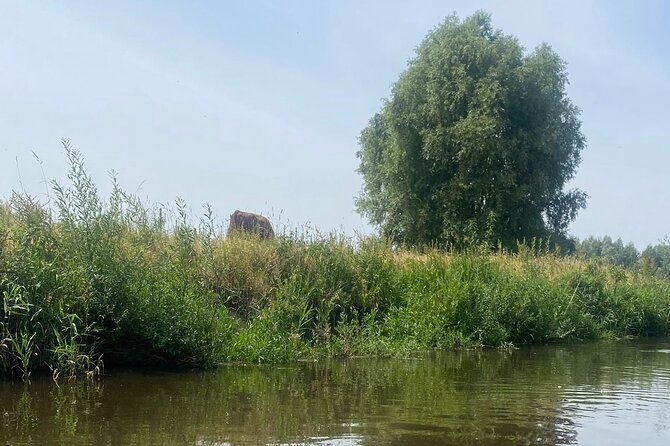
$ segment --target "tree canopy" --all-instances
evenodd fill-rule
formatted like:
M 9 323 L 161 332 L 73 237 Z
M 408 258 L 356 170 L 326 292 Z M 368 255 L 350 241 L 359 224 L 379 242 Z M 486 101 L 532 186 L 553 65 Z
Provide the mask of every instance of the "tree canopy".
M 633 243 L 624 244 L 621 238 L 615 241 L 609 236 L 605 236 L 601 238 L 591 236 L 583 240 L 576 243 L 576 251 L 578 255 L 586 259 L 601 259 L 610 264 L 631 268 L 635 267 L 638 261 L 639 254 Z
M 356 202 L 358 210 L 381 229 L 382 234 L 398 242 L 414 245 L 433 244 L 461 246 L 474 239 L 513 247 L 520 240 L 536 237 L 558 240 L 565 237 L 568 224 L 585 205 L 586 194 L 578 190 L 564 191 L 565 184 L 574 176 L 585 141 L 580 129 L 579 110 L 566 95 L 567 75 L 565 62 L 546 43 L 527 54 L 516 38 L 493 29 L 490 14 L 478 12 L 463 21 L 452 15 L 428 34 L 392 89 L 392 95 L 360 134 L 359 170 L 364 180 L 364 188 Z

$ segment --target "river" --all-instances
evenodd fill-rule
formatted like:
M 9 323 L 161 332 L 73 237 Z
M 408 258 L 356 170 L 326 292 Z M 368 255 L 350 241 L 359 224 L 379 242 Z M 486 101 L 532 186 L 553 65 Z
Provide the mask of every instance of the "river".
M 524 347 L 512 350 L 469 350 L 428 354 L 404 359 L 356 359 L 255 366 L 227 365 L 211 372 L 172 372 L 107 370 L 102 378 L 92 381 L 59 379 L 57 383 L 47 376 L 33 377 L 30 382 L 0 381 L 0 444 L 124 445 L 168 444 L 215 445 L 287 445 L 291 444 L 346 445 L 662 445 L 670 445 L 670 340 L 623 342 L 604 342 L 574 345 Z

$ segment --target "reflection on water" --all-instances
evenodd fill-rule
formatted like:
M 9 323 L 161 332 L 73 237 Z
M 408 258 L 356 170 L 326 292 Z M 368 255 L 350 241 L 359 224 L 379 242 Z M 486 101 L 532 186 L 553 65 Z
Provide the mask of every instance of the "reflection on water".
M 448 444 L 473 445 L 643 444 L 670 445 L 670 342 L 637 342 L 523 348 L 515 351 L 461 351 L 430 355 L 417 359 L 372 360 L 362 359 L 278 366 L 226 366 L 216 372 L 202 373 L 131 372 L 109 371 L 108 376 L 94 383 L 61 381 L 58 386 L 50 378 L 33 379 L 32 383 L 0 382 L 0 444 L 96 444 L 100 445 L 191 444 L 204 446 L 257 444 L 364 445 Z

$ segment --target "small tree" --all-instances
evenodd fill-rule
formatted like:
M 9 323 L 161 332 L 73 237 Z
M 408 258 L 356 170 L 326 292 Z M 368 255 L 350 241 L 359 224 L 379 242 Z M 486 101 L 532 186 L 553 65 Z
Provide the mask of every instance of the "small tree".
M 392 95 L 360 135 L 359 170 L 364 180 L 364 188 L 356 203 L 359 211 L 382 229 L 382 234 L 398 242 L 414 245 L 433 243 L 461 246 L 474 239 L 501 242 L 508 247 L 515 247 L 518 240 L 551 237 L 556 241 L 564 239 L 568 224 L 585 205 L 586 194 L 578 190 L 564 191 L 564 184 L 574 176 L 585 141 L 580 129 L 579 111 L 565 95 L 567 80 L 564 61 L 545 43 L 527 55 L 516 38 L 493 29 L 489 14 L 478 12 L 461 22 L 456 16 L 451 16 L 427 36 L 392 89 Z

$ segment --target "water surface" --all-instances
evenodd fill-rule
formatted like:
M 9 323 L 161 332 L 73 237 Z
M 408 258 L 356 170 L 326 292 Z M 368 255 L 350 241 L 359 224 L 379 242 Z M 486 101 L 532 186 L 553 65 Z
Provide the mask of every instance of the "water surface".
M 30 384 L 0 381 L 0 444 L 69 444 L 122 445 L 169 444 L 217 445 L 297 444 L 344 445 L 548 445 L 670 445 L 670 341 L 602 343 L 570 346 L 529 347 L 511 351 L 485 350 L 447 352 L 409 359 L 358 359 L 274 366 L 225 366 L 215 372 L 189 373 L 108 371 L 106 376 L 94 383 L 59 381 L 58 385 L 48 377 L 33 378 Z

